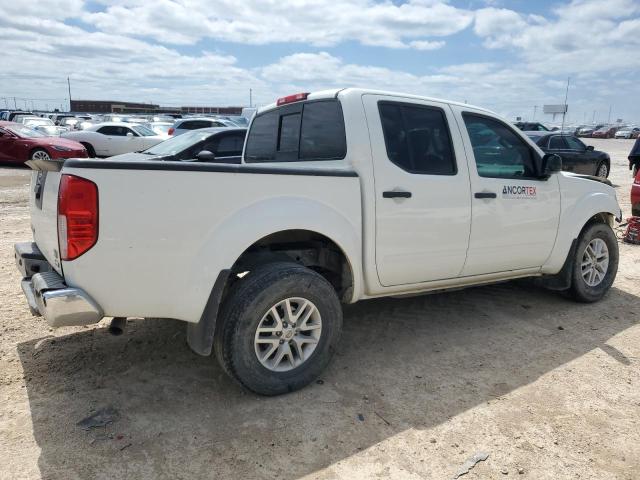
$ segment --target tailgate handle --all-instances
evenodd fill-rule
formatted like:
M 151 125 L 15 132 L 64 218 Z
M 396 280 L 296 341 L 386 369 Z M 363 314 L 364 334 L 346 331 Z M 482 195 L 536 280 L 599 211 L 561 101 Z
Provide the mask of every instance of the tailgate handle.
M 410 198 L 412 197 L 412 193 L 408 191 L 384 191 L 383 194 L 383 198 Z

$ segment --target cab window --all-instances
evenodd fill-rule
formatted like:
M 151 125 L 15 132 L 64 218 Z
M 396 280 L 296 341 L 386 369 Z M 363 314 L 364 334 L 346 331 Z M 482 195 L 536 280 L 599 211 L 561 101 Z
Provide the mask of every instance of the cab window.
M 478 174 L 482 177 L 497 178 L 537 178 L 536 156 L 529 145 L 505 124 L 495 119 L 481 115 L 464 112 L 463 117 L 473 150 Z
M 379 109 L 387 154 L 390 161 L 407 172 L 426 175 L 453 175 L 457 174 L 457 169 L 450 136 L 445 115 L 441 108 L 392 102 L 379 102 Z

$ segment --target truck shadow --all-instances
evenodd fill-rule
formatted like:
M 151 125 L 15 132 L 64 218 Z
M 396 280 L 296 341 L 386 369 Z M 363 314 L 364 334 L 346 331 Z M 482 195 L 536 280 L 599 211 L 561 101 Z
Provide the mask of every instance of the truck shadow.
M 43 478 L 261 478 L 297 478 L 333 464 L 404 430 L 433 427 L 460 413 L 532 382 L 548 372 L 598 347 L 620 362 L 628 361 L 622 353 L 604 343 L 613 336 L 639 322 L 638 298 L 614 288 L 605 300 L 595 305 L 574 304 L 555 294 L 517 282 L 429 296 L 361 302 L 345 309 L 344 333 L 338 353 L 320 381 L 298 392 L 274 398 L 259 397 L 244 391 L 227 378 L 213 358 L 202 358 L 192 353 L 185 344 L 185 326 L 177 321 L 141 320 L 130 322 L 128 333 L 120 337 L 109 336 L 103 327 L 61 337 L 47 337 L 18 345 L 26 381 L 35 438 L 41 451 L 38 464 Z M 105 406 L 118 410 L 113 423 L 87 432 L 75 424 Z

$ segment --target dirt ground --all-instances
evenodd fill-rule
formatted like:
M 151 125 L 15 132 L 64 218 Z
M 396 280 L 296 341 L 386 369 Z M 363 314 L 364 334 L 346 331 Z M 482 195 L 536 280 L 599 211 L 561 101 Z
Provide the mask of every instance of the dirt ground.
M 5 479 L 277 479 L 370 479 L 452 479 L 469 457 L 481 452 L 488 454 L 463 479 L 525 478 L 530 479 L 640 479 L 640 247 L 622 244 L 619 274 L 610 294 L 601 302 L 590 306 L 573 303 L 553 293 L 519 282 L 414 298 L 367 301 L 346 308 L 341 348 L 321 380 L 299 392 L 274 398 L 259 397 L 241 390 L 225 376 L 213 358 L 197 357 L 185 344 L 185 325 L 167 320 L 132 320 L 125 336 L 113 337 L 106 332 L 106 319 L 94 327 L 51 330 L 41 318 L 31 317 L 19 285 L 20 278 L 13 261 L 13 242 L 30 240 L 27 197 L 29 170 L 4 167 L 0 171 L 0 478 Z M 625 214 L 630 215 L 629 194 L 631 179 L 625 159 L 633 141 L 625 140 L 587 141 L 613 156 L 612 178 Z M 112 424 L 86 431 L 76 423 L 100 411 L 111 416 Z

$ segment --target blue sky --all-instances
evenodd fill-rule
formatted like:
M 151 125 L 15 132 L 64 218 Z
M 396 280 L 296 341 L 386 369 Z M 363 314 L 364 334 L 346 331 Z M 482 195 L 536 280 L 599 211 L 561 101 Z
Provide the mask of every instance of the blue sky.
M 286 93 L 349 86 L 369 87 L 477 103 L 513 119 L 517 116 L 531 118 L 535 109 L 539 120 L 552 121 L 540 113 L 543 103 L 562 103 L 567 76 L 571 78 L 569 118 L 572 123 L 606 120 L 611 106 L 611 118 L 640 123 L 640 90 L 637 79 L 640 68 L 640 50 L 640 0 L 533 0 L 422 0 L 392 1 L 358 0 L 243 0 L 68 0 L 28 1 L 0 3 L 0 34 L 6 54 L 5 65 L 13 66 L 0 72 L 0 108 L 14 99 L 40 108 L 67 103 L 66 76 L 71 76 L 73 98 L 149 101 L 166 105 L 246 105 L 250 87 L 258 104 L 266 104 Z

